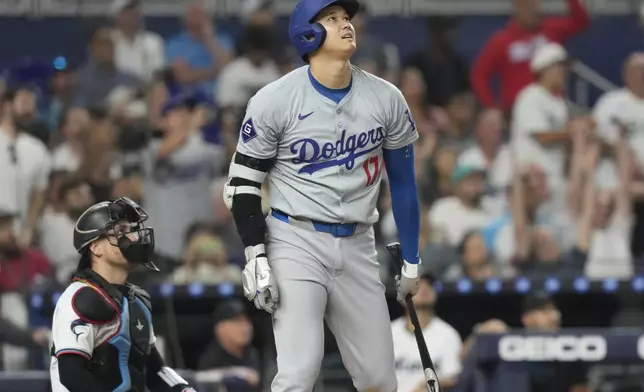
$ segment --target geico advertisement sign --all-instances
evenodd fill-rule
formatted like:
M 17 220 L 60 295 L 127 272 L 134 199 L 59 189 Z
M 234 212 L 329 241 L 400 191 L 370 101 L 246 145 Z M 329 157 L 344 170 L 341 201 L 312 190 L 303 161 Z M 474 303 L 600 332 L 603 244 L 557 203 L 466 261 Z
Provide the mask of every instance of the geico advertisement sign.
M 558 336 L 527 336 L 507 335 L 500 339 L 498 348 L 500 358 L 504 361 L 598 361 L 602 360 L 606 357 L 607 349 L 607 344 L 605 338 L 599 335 L 569 336 L 564 335 Z

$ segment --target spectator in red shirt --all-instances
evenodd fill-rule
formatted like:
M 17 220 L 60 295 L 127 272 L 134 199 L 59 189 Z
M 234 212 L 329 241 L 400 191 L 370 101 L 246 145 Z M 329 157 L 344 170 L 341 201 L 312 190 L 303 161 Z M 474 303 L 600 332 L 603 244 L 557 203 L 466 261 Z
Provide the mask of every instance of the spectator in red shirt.
M 580 0 L 567 0 L 569 8 L 569 15 L 562 17 L 550 17 L 542 19 L 539 10 L 539 0 L 515 0 L 514 17 L 505 28 L 495 33 L 483 48 L 473 66 L 471 74 L 471 81 L 473 89 L 481 103 L 486 107 L 500 106 L 505 111 L 510 109 L 519 91 L 532 82 L 534 77 L 529 65 L 536 48 L 548 42 L 563 43 L 574 36 L 583 32 L 589 27 L 590 21 L 588 14 Z M 498 75 L 500 79 L 500 100 L 495 97 L 491 85 L 493 77 Z
M 10 292 L 21 291 L 30 287 L 35 283 L 51 274 L 51 268 L 45 256 L 39 251 L 32 248 L 26 249 L 22 248 L 18 245 L 13 231 L 14 215 L 5 211 L 0 210 L 0 292 Z

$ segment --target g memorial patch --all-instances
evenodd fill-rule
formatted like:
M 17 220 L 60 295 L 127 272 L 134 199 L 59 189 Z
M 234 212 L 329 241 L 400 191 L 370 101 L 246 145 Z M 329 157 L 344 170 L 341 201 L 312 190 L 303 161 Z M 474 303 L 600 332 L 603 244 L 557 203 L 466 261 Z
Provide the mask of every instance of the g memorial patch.
M 242 142 L 246 143 L 258 136 L 254 126 L 252 119 L 253 118 L 249 118 L 242 126 L 241 130 Z

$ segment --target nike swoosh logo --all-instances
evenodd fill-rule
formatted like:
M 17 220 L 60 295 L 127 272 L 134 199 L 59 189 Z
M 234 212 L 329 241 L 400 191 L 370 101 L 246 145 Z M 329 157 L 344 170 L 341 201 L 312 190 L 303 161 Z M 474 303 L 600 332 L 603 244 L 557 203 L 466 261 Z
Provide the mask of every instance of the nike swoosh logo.
M 299 113 L 298 118 L 300 121 L 305 119 L 307 118 L 315 112 L 313 111 L 309 113 L 304 115 L 300 114 Z

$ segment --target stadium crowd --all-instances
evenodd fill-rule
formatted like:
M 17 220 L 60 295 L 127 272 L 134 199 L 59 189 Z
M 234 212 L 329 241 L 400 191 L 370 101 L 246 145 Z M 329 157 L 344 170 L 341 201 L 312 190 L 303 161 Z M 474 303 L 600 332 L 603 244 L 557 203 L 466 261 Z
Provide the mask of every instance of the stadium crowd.
M 183 32 L 168 38 L 145 29 L 138 0 L 114 0 L 108 24 L 96 26 L 89 39 L 87 60 L 75 67 L 60 57 L 46 66 L 44 81 L 37 78 L 34 66 L 15 70 L 4 80 L 0 92 L 0 292 L 24 293 L 36 286 L 50 284 L 65 285 L 79 260 L 72 243 L 73 226 L 80 213 L 95 202 L 127 195 L 142 205 L 152 218 L 161 273 L 135 274 L 134 282 L 144 286 L 162 282 L 218 284 L 224 282 L 240 283 L 244 249 L 221 195 L 246 104 L 256 91 L 302 64 L 276 27 L 270 1 L 248 1 L 241 16 L 244 33 L 237 38 L 218 28 L 200 3 L 187 4 Z M 635 53 L 624 61 L 623 88 L 605 93 L 592 108 L 577 108 L 566 99 L 567 68 L 571 60 L 563 47 L 568 39 L 585 32 L 591 21 L 580 0 L 568 0 L 569 15 L 541 18 L 537 0 L 515 0 L 515 11 L 507 26 L 490 37 L 474 64 L 467 64 L 454 47 L 458 21 L 444 16 L 427 19 L 431 46 L 408 58 L 400 58 L 396 45 L 368 35 L 369 9 L 364 7 L 353 21 L 359 42 L 354 64 L 398 85 L 407 101 L 421 136 L 415 147 L 417 177 L 423 214 L 420 247 L 428 285 L 418 301 L 425 301 L 428 325 L 435 298 L 430 275 L 444 281 L 500 277 L 586 274 L 589 278 L 628 277 L 640 268 L 639 251 L 630 241 L 634 228 L 644 223 L 635 207 L 644 195 L 644 136 L 639 128 L 644 120 L 644 53 Z M 449 325 L 431 325 L 442 330 L 434 340 L 455 339 L 449 350 L 430 347 L 430 352 L 445 352 L 441 370 L 447 385 L 454 385 L 461 368 L 461 339 Z M 215 329 L 218 339 L 240 342 L 249 332 L 234 304 L 217 312 L 218 322 L 234 320 L 234 326 Z M 382 187 L 377 231 L 380 247 L 397 238 L 386 185 Z M 18 327 L 0 328 L 35 344 L 47 345 L 46 328 L 27 333 Z M 222 358 L 217 345 L 206 350 L 200 366 L 215 367 Z M 383 250 L 381 280 L 391 284 L 393 265 Z M 525 313 L 553 307 L 546 299 L 527 303 Z M 2 311 L 11 324 L 24 324 L 24 314 Z M 495 330 L 506 328 L 496 319 L 480 327 Z M 497 98 L 491 86 L 494 76 L 500 79 L 501 91 Z M 259 370 L 254 353 L 242 359 Z M 259 372 L 243 373 L 256 386 Z M 413 340 L 395 345 L 414 351 Z M 13 308 L 4 294 L 2 308 Z M 540 323 L 526 316 L 525 325 Z

